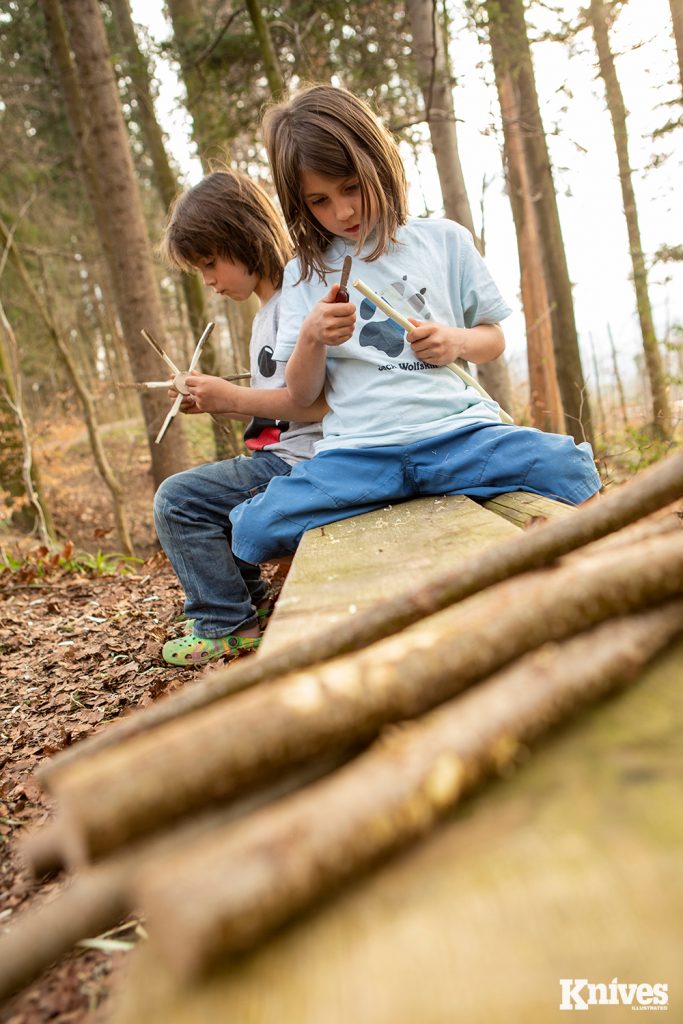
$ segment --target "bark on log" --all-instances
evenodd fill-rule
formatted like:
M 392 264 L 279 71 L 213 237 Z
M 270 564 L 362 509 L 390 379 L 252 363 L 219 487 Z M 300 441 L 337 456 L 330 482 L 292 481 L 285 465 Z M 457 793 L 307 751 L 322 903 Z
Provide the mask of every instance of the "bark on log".
M 640 473 L 636 478 L 610 492 L 598 501 L 581 508 L 573 515 L 549 522 L 463 561 L 456 572 L 437 574 L 412 592 L 389 599 L 367 613 L 362 620 L 351 619 L 328 632 L 310 639 L 300 638 L 290 647 L 273 653 L 260 655 L 214 673 L 205 681 L 182 689 L 149 707 L 115 723 L 102 732 L 61 752 L 41 765 L 36 774 L 38 779 L 49 786 L 50 779 L 69 764 L 227 696 L 289 672 L 303 669 L 329 658 L 359 650 L 435 612 L 514 575 L 551 563 L 558 558 L 624 527 L 683 496 L 683 453 L 672 455 Z
M 122 861 L 116 864 L 104 863 L 83 874 L 51 902 L 18 918 L 0 938 L 0 1003 L 31 983 L 44 971 L 71 950 L 79 940 L 100 934 L 123 920 L 131 910 L 130 895 L 130 865 Z
M 212 802 L 225 799 L 331 747 L 369 738 L 387 723 L 417 716 L 544 642 L 566 638 L 608 618 L 627 613 L 680 594 L 683 586 L 683 533 L 655 537 L 634 547 L 604 551 L 600 557 L 506 581 L 364 650 L 281 679 L 209 706 L 63 769 L 51 779 L 62 827 L 66 863 L 79 865 Z
M 141 876 L 139 904 L 144 908 L 151 941 L 161 950 L 173 970 L 188 978 L 215 964 L 223 956 L 245 952 L 300 911 L 393 851 L 419 838 L 487 776 L 509 768 L 526 745 L 584 705 L 634 681 L 645 663 L 683 629 L 683 600 L 667 606 L 602 625 L 563 644 L 544 646 L 473 690 L 401 729 L 391 729 L 366 753 L 328 779 L 233 828 L 214 833 L 181 860 L 173 856 Z
M 181 826 L 150 841 L 128 848 L 119 856 L 110 859 L 82 873 L 50 903 L 17 916 L 0 938 L 0 1003 L 32 982 L 46 969 L 72 950 L 78 941 L 95 936 L 115 926 L 135 909 L 132 879 L 145 863 L 154 865 L 171 851 L 185 850 L 212 831 L 253 813 L 332 772 L 358 752 L 357 746 L 284 775 L 275 783 L 229 805 L 186 819 Z M 56 849 L 54 834 L 49 827 L 37 830 L 22 843 L 22 854 L 36 873 L 35 857 L 44 865 L 52 865 Z

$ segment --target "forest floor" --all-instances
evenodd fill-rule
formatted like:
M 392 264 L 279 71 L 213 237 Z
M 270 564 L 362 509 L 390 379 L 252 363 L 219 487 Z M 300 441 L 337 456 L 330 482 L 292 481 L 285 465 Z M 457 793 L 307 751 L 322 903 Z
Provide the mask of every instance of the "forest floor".
M 181 670 L 164 665 L 159 654 L 163 641 L 181 629 L 175 622 L 182 609 L 182 593 L 165 557 L 156 544 L 151 517 L 153 488 L 142 430 L 124 423 L 106 432 L 109 454 L 126 486 L 131 532 L 141 560 L 121 563 L 113 573 L 116 542 L 108 493 L 96 475 L 81 422 L 53 423 L 35 447 L 50 508 L 61 538 L 61 559 L 36 549 L 36 541 L 17 537 L 0 528 L 0 548 L 15 571 L 0 571 L 0 654 L 2 658 L 0 780 L 0 928 L 11 928 L 14 918 L 56 896 L 65 882 L 60 878 L 41 883 L 28 878 L 19 857 L 20 835 L 50 817 L 50 804 L 31 776 L 36 766 L 45 757 L 103 727 L 108 721 L 153 702 L 159 695 L 192 684 L 214 668 Z M 0 1011 L 0 1024 L 97 1024 L 106 1020 L 116 982 L 128 954 L 83 948 L 49 971 Z M 601 469 L 609 485 L 625 478 L 650 458 L 628 440 L 602 461 Z M 137 922 L 127 922 L 116 938 L 135 936 Z M 210 457 L 201 450 L 207 439 L 192 447 L 197 462 Z
M 41 552 L 35 540 L 0 531 L 0 546 L 16 569 L 0 573 L 0 655 L 3 664 L 0 703 L 0 928 L 11 928 L 14 918 L 54 897 L 64 885 L 64 880 L 32 881 L 20 861 L 21 833 L 48 820 L 51 805 L 31 776 L 41 759 L 105 726 L 111 720 L 150 703 L 161 694 L 198 681 L 219 662 L 206 669 L 180 669 L 166 665 L 160 658 L 161 644 L 183 628 L 175 622 L 182 611 L 182 591 L 164 554 L 158 550 L 151 517 L 153 486 L 140 432 L 120 424 L 107 446 L 127 489 L 127 511 L 139 561 L 117 563 L 112 555 L 116 550 L 109 495 L 95 473 L 81 423 L 65 422 L 53 427 L 36 448 L 50 509 L 60 536 L 59 560 Z M 0 1010 L 1 1024 L 93 1024 L 106 1020 L 112 988 L 126 957 L 125 953 L 82 949 L 54 968 Z M 135 934 L 135 921 L 117 932 L 117 940 Z

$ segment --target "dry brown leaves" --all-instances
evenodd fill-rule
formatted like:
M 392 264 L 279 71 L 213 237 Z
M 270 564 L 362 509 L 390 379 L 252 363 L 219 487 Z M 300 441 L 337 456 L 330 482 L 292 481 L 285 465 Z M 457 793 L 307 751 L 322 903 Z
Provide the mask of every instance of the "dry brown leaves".
M 0 691 L 0 928 L 10 924 L 14 916 L 41 902 L 62 886 L 59 880 L 40 885 L 28 879 L 17 858 L 17 838 L 26 827 L 43 822 L 49 815 L 49 804 L 31 776 L 41 759 L 105 726 L 108 721 L 152 702 L 158 695 L 196 681 L 217 665 L 205 670 L 172 668 L 161 661 L 162 642 L 181 631 L 174 623 L 182 610 L 182 592 L 164 555 L 155 555 L 128 576 L 94 576 L 53 573 L 43 580 L 23 583 L 21 574 L 0 573 L 0 656 L 2 664 Z M 48 973 L 0 1013 L 2 1024 L 42 1024 L 46 1021 L 92 1024 L 100 1019 L 110 990 L 109 972 L 126 954 L 108 955 L 90 950 L 74 956 Z

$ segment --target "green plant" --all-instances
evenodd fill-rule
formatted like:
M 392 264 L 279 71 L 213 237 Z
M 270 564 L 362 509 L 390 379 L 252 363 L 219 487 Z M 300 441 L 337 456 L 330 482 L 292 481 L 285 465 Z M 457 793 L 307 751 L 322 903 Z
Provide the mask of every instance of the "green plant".
M 96 555 L 76 550 L 72 542 L 68 541 L 61 548 L 49 547 L 43 544 L 26 553 L 14 554 L 5 549 L 0 549 L 0 573 L 7 572 L 14 574 L 22 582 L 29 583 L 49 576 L 71 574 L 110 575 L 122 574 L 132 571 L 133 565 L 142 564 L 142 559 L 118 553 L 105 553 L 98 549 Z

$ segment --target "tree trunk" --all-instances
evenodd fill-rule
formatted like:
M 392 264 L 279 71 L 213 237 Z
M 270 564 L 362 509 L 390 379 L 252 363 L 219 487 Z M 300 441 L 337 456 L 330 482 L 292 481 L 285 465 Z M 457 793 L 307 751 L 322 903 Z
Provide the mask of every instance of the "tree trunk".
M 610 14 L 603 0 L 591 0 L 589 12 L 599 63 L 600 74 L 604 83 L 608 110 L 612 121 L 624 210 L 627 226 L 635 292 L 646 364 L 652 399 L 653 427 L 658 436 L 669 438 L 672 430 L 671 414 L 662 360 L 655 332 L 647 281 L 647 275 L 639 228 L 638 217 L 628 152 L 627 114 L 609 41 Z
M 152 85 L 147 60 L 140 51 L 134 25 L 131 18 L 129 0 L 109 0 L 116 31 L 126 59 L 125 68 L 131 78 L 137 103 L 134 115 L 139 124 L 154 171 L 154 182 L 165 210 L 169 208 L 179 190 L 178 177 L 169 159 L 162 130 L 157 120 L 154 106 Z M 198 277 L 183 274 L 182 285 L 192 331 L 196 342 L 208 321 L 203 289 Z M 218 373 L 215 351 L 211 356 L 212 345 L 210 341 L 204 348 L 208 358 L 201 363 L 205 373 Z
M 677 52 L 680 82 L 683 90 L 683 0 L 669 0 L 671 12 L 673 31 Z
M 61 5 L 68 28 L 76 75 L 70 67 L 70 59 L 59 12 L 53 0 L 41 0 L 48 24 L 52 45 L 61 52 L 60 66 L 71 124 L 81 149 L 88 187 L 112 277 L 118 311 L 135 375 L 141 380 L 154 379 L 159 370 L 158 359 L 139 335 L 144 326 L 164 344 L 163 317 L 146 226 L 101 13 L 97 0 L 62 0 Z M 151 454 L 154 479 L 157 486 L 168 476 L 184 468 L 188 461 L 182 426 L 178 425 L 164 444 L 156 445 L 154 439 L 167 410 L 168 401 L 164 396 L 143 394 L 141 400 Z
M 527 335 L 527 353 L 530 388 L 530 410 L 532 425 L 541 429 L 558 433 L 565 432 L 565 423 L 557 379 L 552 334 L 552 318 L 542 266 L 540 237 L 536 216 L 536 209 L 532 198 L 521 130 L 519 106 L 511 74 L 507 71 L 504 75 L 495 74 L 504 132 L 504 152 L 509 195 L 515 224 L 520 266 L 520 280 Z
M 54 540 L 54 528 L 50 512 L 45 501 L 39 473 L 32 456 L 30 437 L 23 410 L 18 349 L 13 331 L 0 300 L 0 400 L 0 487 L 9 495 L 12 524 L 23 531 L 33 532 L 45 542 Z
M 489 33 L 493 62 L 497 76 L 511 75 L 518 98 L 530 187 L 536 206 L 545 279 L 552 312 L 553 339 L 558 383 L 568 430 L 577 442 L 585 440 L 593 443 L 593 431 L 590 407 L 583 374 L 574 313 L 571 283 L 569 277 L 550 160 L 540 113 L 522 0 L 487 0 L 485 7 L 488 17 Z
M 109 0 L 117 33 L 126 57 L 126 69 L 131 77 L 137 103 L 136 115 L 154 171 L 154 181 L 165 210 L 169 209 L 179 190 L 177 175 L 170 162 L 164 141 L 164 136 L 155 114 L 152 85 L 147 61 L 140 50 L 134 25 L 131 18 L 129 0 Z M 197 274 L 183 273 L 180 280 L 192 333 L 196 344 L 209 319 L 202 284 Z M 200 362 L 202 372 L 216 376 L 220 374 L 220 363 L 215 341 L 211 337 L 204 346 Z M 224 435 L 214 425 L 214 438 L 217 456 L 225 455 Z
M 246 0 L 246 6 L 254 31 L 255 36 L 257 40 L 270 90 L 273 97 L 277 98 L 284 92 L 285 86 L 267 24 L 265 20 L 258 0 Z
M 412 37 L 412 49 L 425 108 L 425 116 L 428 126 L 442 194 L 445 216 L 466 227 L 474 237 L 476 246 L 482 251 L 481 241 L 477 238 L 459 154 L 449 61 L 440 25 L 436 0 L 407 0 L 406 6 Z M 512 392 L 506 360 L 502 356 L 490 363 L 477 367 L 477 375 L 485 389 L 505 409 L 511 409 Z
M 209 171 L 210 158 L 220 155 L 227 140 L 224 121 L 224 112 L 216 105 L 216 98 L 208 88 L 202 72 L 200 56 L 209 39 L 205 24 L 203 8 L 199 0 L 167 0 L 166 5 L 173 29 L 183 81 L 187 92 L 187 108 L 193 121 L 193 136 L 198 148 L 198 154 L 205 171 Z

